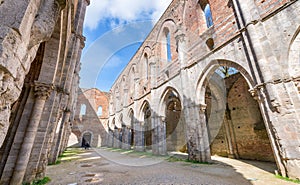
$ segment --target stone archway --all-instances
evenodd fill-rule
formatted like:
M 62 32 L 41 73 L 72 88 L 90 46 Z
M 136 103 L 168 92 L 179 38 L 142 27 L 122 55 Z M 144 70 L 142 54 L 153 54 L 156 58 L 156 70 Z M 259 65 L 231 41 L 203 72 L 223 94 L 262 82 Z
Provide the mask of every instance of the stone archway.
M 150 106 L 147 100 L 143 104 L 141 111 L 141 117 L 143 124 L 144 145 L 146 150 L 148 150 L 152 149 L 152 134 L 153 130 L 151 124 L 151 111 Z
M 160 111 L 163 119 L 162 120 L 165 124 L 166 149 L 168 152 L 174 151 L 187 152 L 187 148 L 185 134 L 185 128 L 183 116 L 182 105 L 181 100 L 177 91 L 173 88 L 169 87 L 165 92 L 162 98 L 161 107 Z
M 84 132 L 82 136 L 81 147 L 82 147 L 86 146 L 87 142 L 90 146 L 92 143 L 92 133 L 90 132 Z
M 200 83 L 197 92 L 197 100 L 200 105 L 203 105 L 203 111 L 206 119 L 211 155 L 217 155 L 235 158 L 275 162 L 274 156 L 275 155 L 272 149 L 273 145 L 269 138 L 271 134 L 267 125 L 265 125 L 258 102 L 252 96 L 249 89 L 252 89 L 252 80 L 247 71 L 237 64 L 229 61 L 216 61 L 206 68 L 209 69 L 201 76 Z M 232 74 L 226 75 L 220 73 L 219 68 L 222 67 L 231 67 L 235 70 Z
M 130 122 L 130 139 L 129 143 L 131 147 L 132 148 L 133 148 L 135 144 L 135 139 L 134 141 L 135 136 L 134 125 L 134 113 L 132 109 L 131 108 L 128 115 Z

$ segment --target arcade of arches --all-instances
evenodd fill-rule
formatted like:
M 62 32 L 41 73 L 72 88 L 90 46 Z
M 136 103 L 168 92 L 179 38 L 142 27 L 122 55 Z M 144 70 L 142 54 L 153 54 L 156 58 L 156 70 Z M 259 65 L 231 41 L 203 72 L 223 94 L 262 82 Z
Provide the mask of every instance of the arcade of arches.
M 300 16 L 300 0 L 267 0 L 263 1 L 243 0 L 173 0 L 146 39 L 112 86 L 107 111 L 104 105 L 89 103 L 76 103 L 80 93 L 102 93 L 95 90 L 82 92 L 78 89 L 81 52 L 85 41 L 82 30 L 86 7 L 90 4 L 89 0 L 29 0 L 25 1 L 13 0 L 0 0 L 0 169 L 0 184 L 12 184 L 17 185 L 44 177 L 47 164 L 55 163 L 58 157 L 66 148 L 68 139 L 72 131 L 77 136 L 79 143 L 89 142 L 95 146 L 105 146 L 143 151 L 147 150 L 156 155 L 165 155 L 169 152 L 175 151 L 186 152 L 190 160 L 208 162 L 214 154 L 236 158 L 269 161 L 275 161 L 280 175 L 300 179 Z M 98 125 L 99 135 L 92 132 L 93 127 L 80 130 L 88 114 Z M 100 119 L 107 119 L 102 124 Z
M 165 12 L 131 60 L 119 76 L 110 90 L 108 134 L 106 145 L 110 147 L 115 147 L 145 151 L 149 151 L 157 155 L 164 155 L 171 151 L 186 152 L 190 160 L 206 162 L 211 160 L 211 155 L 219 155 L 234 158 L 275 162 L 280 173 L 291 178 L 300 178 L 300 126 L 300 93 L 299 89 L 300 49 L 299 39 L 300 21 L 300 1 L 285 1 L 270 0 L 266 1 L 238 0 L 229 1 L 211 0 L 203 0 L 184 1 L 174 0 Z

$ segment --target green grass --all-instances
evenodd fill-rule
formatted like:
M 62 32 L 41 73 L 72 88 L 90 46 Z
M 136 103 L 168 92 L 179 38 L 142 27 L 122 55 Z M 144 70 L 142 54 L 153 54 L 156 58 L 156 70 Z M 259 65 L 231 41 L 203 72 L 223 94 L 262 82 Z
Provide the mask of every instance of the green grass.
M 183 159 L 177 158 L 173 156 L 170 157 L 166 159 L 168 162 L 184 162 L 196 164 L 211 164 L 213 163 L 205 162 L 201 162 L 193 160 L 187 159 Z
M 135 156 L 139 156 L 139 157 L 143 156 L 150 157 L 160 157 L 165 158 L 169 156 L 162 156 L 154 155 L 153 153 L 149 152 L 143 152 L 132 150 L 128 150 L 116 148 L 101 147 L 102 149 L 114 152 L 118 152 L 122 154 L 123 153 L 127 155 Z
M 76 148 L 69 148 L 63 152 L 64 153 L 60 155 L 55 163 L 50 164 L 48 165 L 53 165 L 62 164 L 60 163 L 66 161 L 70 161 L 74 160 L 77 154 L 83 153 L 86 151 Z
M 37 180 L 32 181 L 34 182 L 28 183 L 23 183 L 23 185 L 44 185 L 51 181 L 52 180 L 48 177 L 44 177 L 43 179 Z
M 287 181 L 292 182 L 299 184 L 300 184 L 300 180 L 298 179 L 291 179 L 287 177 L 284 177 L 280 175 L 276 175 L 277 178 Z

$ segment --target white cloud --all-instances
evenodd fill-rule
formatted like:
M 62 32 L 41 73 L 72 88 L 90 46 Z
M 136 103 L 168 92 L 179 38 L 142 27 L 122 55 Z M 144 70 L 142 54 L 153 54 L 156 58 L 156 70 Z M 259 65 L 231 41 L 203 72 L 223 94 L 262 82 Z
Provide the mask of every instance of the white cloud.
M 84 24 L 86 28 L 92 30 L 96 29 L 100 21 L 106 20 L 110 20 L 111 25 L 116 26 L 114 25 L 119 25 L 123 23 L 140 20 L 151 19 L 157 20 L 162 14 L 169 4 L 170 4 L 171 0 L 91 0 L 90 6 L 88 6 Z

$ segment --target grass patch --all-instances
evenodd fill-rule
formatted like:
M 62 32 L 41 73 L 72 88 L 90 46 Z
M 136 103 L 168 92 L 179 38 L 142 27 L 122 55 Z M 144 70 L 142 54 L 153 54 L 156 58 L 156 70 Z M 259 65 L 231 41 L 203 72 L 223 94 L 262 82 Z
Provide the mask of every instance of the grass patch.
M 299 184 L 300 184 L 300 180 L 298 179 L 291 179 L 287 177 L 284 177 L 280 175 L 276 175 L 276 179 L 277 178 L 287 181 L 292 182 Z
M 37 180 L 32 181 L 34 182 L 28 183 L 23 183 L 23 185 L 44 185 L 51 181 L 52 180 L 48 177 L 44 177 L 43 179 Z
M 132 150 L 128 150 L 117 148 L 111 148 L 105 147 L 101 147 L 102 149 L 113 152 L 121 152 L 119 153 L 133 156 L 137 156 L 142 157 L 140 156 L 153 157 L 166 157 L 164 156 L 160 156 L 152 154 L 154 153 L 148 152 L 144 152 Z
M 201 162 L 193 160 L 187 159 L 183 159 L 177 158 L 173 156 L 170 157 L 166 159 L 168 162 L 184 162 L 196 164 L 211 164 L 213 163 L 205 162 Z
M 62 154 L 58 157 L 58 161 L 65 162 L 65 161 L 69 162 L 78 158 L 77 154 L 80 154 L 86 152 L 86 150 L 84 150 L 77 148 L 69 148 L 62 153 L 64 154 Z
M 85 150 L 81 150 L 80 148 L 69 148 L 62 153 L 64 154 L 59 155 L 57 161 L 54 163 L 48 165 L 54 165 L 61 164 L 61 162 L 63 162 L 67 161 L 67 162 L 71 161 L 75 159 L 77 159 L 77 154 L 80 154 L 85 152 Z
M 57 165 L 61 163 L 61 160 L 59 159 L 54 163 L 48 164 L 49 166 L 53 165 Z

